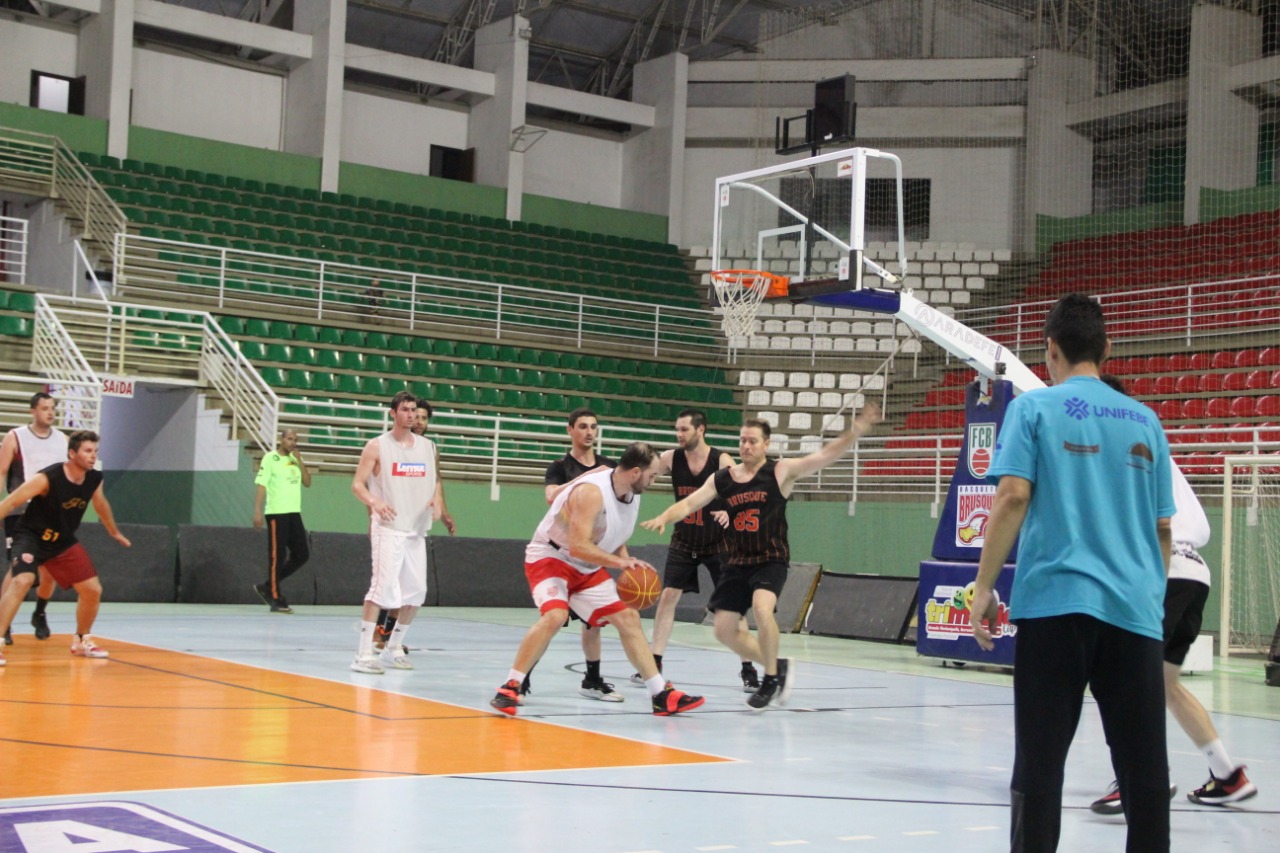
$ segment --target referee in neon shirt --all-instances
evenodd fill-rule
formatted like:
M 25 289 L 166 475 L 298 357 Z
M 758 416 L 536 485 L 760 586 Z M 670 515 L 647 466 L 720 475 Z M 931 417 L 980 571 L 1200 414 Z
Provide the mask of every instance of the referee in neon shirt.
M 307 562 L 309 555 L 307 533 L 301 517 L 301 487 L 310 487 L 311 477 L 297 449 L 297 436 L 295 430 L 281 430 L 276 451 L 264 455 L 255 481 L 256 489 L 253 522 L 255 528 L 266 526 L 268 533 L 268 577 L 266 582 L 252 587 L 274 613 L 293 613 L 282 592 L 281 584 Z

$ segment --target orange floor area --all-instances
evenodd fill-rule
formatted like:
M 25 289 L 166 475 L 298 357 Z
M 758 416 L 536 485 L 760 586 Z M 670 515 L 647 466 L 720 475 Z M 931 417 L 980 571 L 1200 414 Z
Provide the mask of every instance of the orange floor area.
M 0 798 L 120 791 L 425 775 L 714 762 L 720 758 L 533 721 L 508 719 L 474 709 L 101 638 L 112 659 L 88 660 L 69 656 L 69 637 L 56 636 L 42 643 L 22 636 L 8 650 L 8 666 L 0 669 L 0 742 Z

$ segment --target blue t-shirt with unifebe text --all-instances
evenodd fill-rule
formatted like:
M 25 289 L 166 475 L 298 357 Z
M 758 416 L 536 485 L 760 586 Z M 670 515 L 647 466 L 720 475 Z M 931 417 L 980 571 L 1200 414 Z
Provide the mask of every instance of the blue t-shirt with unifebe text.
M 1032 481 L 1032 495 L 1019 542 L 1019 555 L 1010 604 L 1012 618 L 1038 618 L 1076 613 L 1088 615 L 1141 635 L 1161 640 L 1166 571 L 1157 533 L 1157 519 L 1175 514 L 1168 443 L 1158 418 L 1148 407 L 1090 377 L 1074 377 L 1059 385 L 1024 393 L 1010 404 L 998 437 L 988 481 L 997 483 L 1002 476 L 1011 475 Z

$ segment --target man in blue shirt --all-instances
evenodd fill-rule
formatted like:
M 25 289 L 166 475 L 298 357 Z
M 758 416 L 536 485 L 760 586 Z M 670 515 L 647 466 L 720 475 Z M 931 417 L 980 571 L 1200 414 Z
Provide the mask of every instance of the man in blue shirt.
M 1059 840 L 1064 766 L 1088 685 L 1099 707 L 1128 821 L 1128 851 L 1169 851 L 1169 795 L 1162 664 L 1164 591 L 1171 548 L 1170 519 L 1175 512 L 1168 445 L 1160 422 L 1150 409 L 1101 383 L 1098 369 L 1109 349 L 1101 307 L 1087 296 L 1072 294 L 1058 301 L 1045 320 L 1046 360 L 1053 386 L 1015 398 L 1007 412 L 987 479 L 999 483 L 980 562 L 971 614 L 975 639 L 987 650 L 993 646 L 984 620 L 996 625 L 995 580 L 1020 533 L 1019 558 L 1010 604 L 1015 634 L 1015 764 L 1011 783 L 1013 851 L 1054 851 Z

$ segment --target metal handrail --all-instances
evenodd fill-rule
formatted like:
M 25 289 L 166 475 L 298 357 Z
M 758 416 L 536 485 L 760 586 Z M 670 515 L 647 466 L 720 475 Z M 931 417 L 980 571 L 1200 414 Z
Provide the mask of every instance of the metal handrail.
M 29 225 L 28 220 L 0 215 L 0 281 L 22 284 L 26 283 L 27 262 L 29 238 Z
M 79 428 L 97 430 L 100 424 L 101 412 L 102 382 L 56 314 L 46 295 L 37 293 L 31 365 L 32 372 L 49 377 L 51 387 L 55 386 L 66 418 L 75 420 Z
M 117 236 L 115 283 L 118 292 L 142 295 L 178 290 L 185 299 L 222 311 L 275 309 L 326 321 L 370 323 L 413 330 L 468 328 L 468 332 L 493 335 L 494 339 L 547 339 L 560 344 L 607 340 L 610 344 L 650 353 L 717 356 L 725 352 L 724 341 L 715 333 L 716 317 L 709 311 L 638 303 L 634 300 L 575 295 L 522 286 L 293 257 L 125 234 Z
M 211 385 L 231 407 L 233 437 L 241 427 L 247 431 L 260 451 L 266 452 L 275 447 L 279 426 L 280 401 L 278 396 L 210 314 L 200 311 L 203 321 L 204 333 L 201 346 L 200 375 L 201 383 Z
M 0 184 L 64 201 L 69 208 L 83 223 L 85 238 L 99 242 L 110 253 L 114 251 L 114 236 L 126 230 L 129 220 L 90 172 L 58 137 L 10 128 L 0 128 Z

